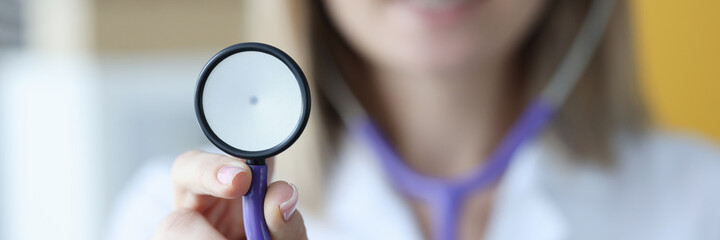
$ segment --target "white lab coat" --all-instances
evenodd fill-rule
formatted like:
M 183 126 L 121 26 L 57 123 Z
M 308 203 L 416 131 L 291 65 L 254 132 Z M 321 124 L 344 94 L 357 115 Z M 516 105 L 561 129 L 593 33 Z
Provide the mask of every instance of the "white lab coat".
M 498 187 L 485 239 L 497 240 L 504 239 L 686 239 L 720 239 L 720 151 L 708 143 L 692 138 L 665 133 L 653 133 L 642 139 L 618 138 L 615 142 L 619 151 L 618 161 L 611 169 L 578 163 L 537 141 L 527 144 L 514 156 L 511 166 Z M 322 216 L 303 212 L 310 239 L 422 239 L 421 232 L 405 200 L 390 185 L 384 171 L 368 145 L 356 139 L 347 138 L 342 145 L 337 165 L 327 192 L 327 207 Z M 170 160 L 154 162 L 143 168 L 117 201 L 108 233 L 111 239 L 142 239 L 152 235 L 157 224 L 171 209 Z

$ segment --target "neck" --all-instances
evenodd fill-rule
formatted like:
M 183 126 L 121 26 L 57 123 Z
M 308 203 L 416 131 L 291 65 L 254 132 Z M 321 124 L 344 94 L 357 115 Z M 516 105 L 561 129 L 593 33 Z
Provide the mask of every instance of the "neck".
M 480 164 L 489 154 L 505 133 L 517 111 L 517 88 L 513 86 L 512 71 L 509 64 L 499 64 L 495 66 L 473 69 L 469 71 L 455 71 L 451 74 L 436 74 L 430 73 L 416 74 L 388 71 L 373 71 L 370 84 L 364 80 L 364 87 L 352 86 L 369 113 L 390 140 L 396 150 L 411 167 L 428 175 L 441 176 L 453 176 L 464 173 Z

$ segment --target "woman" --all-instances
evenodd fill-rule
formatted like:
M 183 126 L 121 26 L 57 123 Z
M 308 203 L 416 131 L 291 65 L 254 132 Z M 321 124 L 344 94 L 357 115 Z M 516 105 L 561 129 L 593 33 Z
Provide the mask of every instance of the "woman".
M 409 197 L 396 189 L 372 143 L 343 127 L 342 118 L 348 118 L 347 110 L 329 86 L 346 85 L 372 121 L 410 170 L 436 178 L 457 178 L 480 166 L 497 146 L 530 99 L 542 89 L 559 64 L 576 34 L 592 1 L 588 0 L 448 0 L 407 0 L 385 1 L 317 0 L 310 6 L 312 66 L 322 117 L 329 161 L 323 185 L 295 185 L 280 181 L 270 184 L 265 201 L 265 216 L 273 239 L 327 238 L 332 239 L 415 239 L 435 236 L 437 218 L 430 204 Z M 576 87 L 542 135 L 525 145 L 512 156 L 510 168 L 488 186 L 471 192 L 457 203 L 458 219 L 451 230 L 461 239 L 720 239 L 720 187 L 720 153 L 714 148 L 701 142 L 648 129 L 634 75 L 627 2 L 619 0 L 601 43 Z M 175 208 L 156 229 L 153 239 L 240 239 L 244 238 L 240 198 L 248 189 L 251 173 L 242 160 L 208 152 L 191 151 L 176 158 L 172 171 Z M 316 193 L 312 186 L 321 188 L 318 194 L 302 196 L 319 203 L 301 213 L 296 210 L 300 188 Z M 290 159 L 279 164 L 292 164 Z

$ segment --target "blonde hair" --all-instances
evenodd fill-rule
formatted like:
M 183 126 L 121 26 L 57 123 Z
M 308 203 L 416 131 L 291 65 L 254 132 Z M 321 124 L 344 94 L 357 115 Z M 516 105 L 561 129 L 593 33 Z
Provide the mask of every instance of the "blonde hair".
M 647 121 L 635 73 L 628 2 L 618 0 L 612 19 L 598 49 L 578 84 L 558 113 L 544 137 L 557 140 L 559 146 L 578 157 L 572 159 L 587 159 L 591 162 L 611 165 L 613 158 L 612 143 L 613 133 L 617 131 L 642 133 Z M 325 12 L 320 0 L 310 0 L 310 4 L 299 1 L 283 2 L 288 5 L 272 3 L 288 11 L 285 33 L 274 39 L 262 38 L 249 39 L 263 41 L 278 45 L 289 52 L 299 63 L 313 83 L 313 112 L 308 129 L 299 142 L 280 158 L 292 158 L 277 165 L 276 170 L 283 178 L 294 182 L 306 193 L 304 197 L 313 199 L 305 206 L 318 209 L 321 204 L 325 172 L 331 164 L 329 159 L 341 125 L 338 120 L 338 113 L 331 108 L 319 85 L 332 81 L 341 81 L 334 72 L 342 73 L 342 66 L 334 67 L 341 58 L 353 58 L 351 62 L 359 63 L 351 49 L 334 28 Z M 541 17 L 520 47 L 520 68 L 523 72 L 518 85 L 527 100 L 536 95 L 549 79 L 577 33 L 592 0 L 549 0 Z M 268 26 L 262 26 L 255 30 L 262 34 L 267 34 Z

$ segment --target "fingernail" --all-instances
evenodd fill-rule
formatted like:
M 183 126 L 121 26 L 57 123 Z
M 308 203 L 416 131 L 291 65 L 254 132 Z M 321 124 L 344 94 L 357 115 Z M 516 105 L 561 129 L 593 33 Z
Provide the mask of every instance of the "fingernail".
M 244 169 L 237 167 L 229 166 L 225 166 L 220 169 L 217 174 L 217 178 L 222 184 L 227 185 L 232 185 L 234 178 L 240 173 L 245 171 Z
M 279 205 L 280 210 L 283 216 L 283 220 L 287 222 L 292 215 L 296 209 L 296 208 L 298 201 L 298 192 L 296 186 L 293 184 L 289 184 L 292 188 L 293 189 L 293 193 L 291 197 L 287 200 Z

